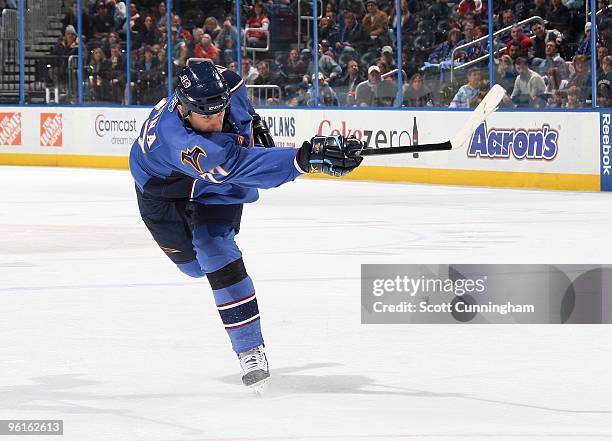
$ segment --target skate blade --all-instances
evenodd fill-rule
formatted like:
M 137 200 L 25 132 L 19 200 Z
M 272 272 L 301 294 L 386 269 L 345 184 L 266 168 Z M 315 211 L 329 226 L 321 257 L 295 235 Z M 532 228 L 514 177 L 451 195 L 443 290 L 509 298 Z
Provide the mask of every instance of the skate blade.
M 270 377 L 268 377 L 252 385 L 248 386 L 253 392 L 257 397 L 263 397 L 265 393 L 268 388 Z

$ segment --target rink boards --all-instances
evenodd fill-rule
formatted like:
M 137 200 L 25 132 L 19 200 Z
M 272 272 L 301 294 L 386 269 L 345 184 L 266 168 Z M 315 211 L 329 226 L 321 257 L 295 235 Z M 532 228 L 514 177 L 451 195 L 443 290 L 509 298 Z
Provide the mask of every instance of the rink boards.
M 375 157 L 368 157 L 362 167 L 347 178 L 351 179 L 462 185 L 582 190 L 611 190 L 609 129 L 610 113 L 603 111 L 578 111 L 532 112 L 498 111 L 476 130 L 469 141 L 462 148 L 449 152 L 422 153 L 417 159 L 410 154 Z M 23 165 L 51 165 L 85 167 L 127 168 L 127 155 L 151 109 L 146 108 L 105 107 L 0 107 L 0 164 Z M 263 108 L 258 111 L 265 118 L 278 145 L 295 146 L 317 134 L 353 135 L 367 141 L 370 147 L 386 147 L 439 142 L 452 138 L 469 116 L 469 111 L 330 109 L 277 109 Z

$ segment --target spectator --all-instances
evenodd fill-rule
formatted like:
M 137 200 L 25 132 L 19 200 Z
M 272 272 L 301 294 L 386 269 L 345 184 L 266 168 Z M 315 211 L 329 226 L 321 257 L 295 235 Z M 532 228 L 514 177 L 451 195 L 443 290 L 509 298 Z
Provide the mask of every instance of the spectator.
M 607 55 L 609 56 L 604 57 L 601 63 L 601 70 L 598 76 L 599 80 L 605 80 L 612 84 L 612 56 Z
M 237 46 L 238 32 L 232 21 L 232 15 L 226 17 L 222 27 L 217 37 L 215 44 L 222 52 L 223 62 L 227 64 L 231 63 L 234 59 Z
M 309 97 L 308 92 L 309 86 L 302 81 L 298 86 L 298 96 L 291 100 L 290 105 L 306 107 L 308 105 Z
M 161 69 L 160 62 L 152 47 L 148 45 L 144 47 L 144 59 L 136 61 L 135 68 L 136 74 L 135 101 L 140 104 L 156 102 L 164 95 L 162 85 L 165 79 L 161 74 Z
M 561 79 L 567 79 L 568 75 L 568 71 L 565 60 L 560 56 L 556 42 L 552 41 L 548 41 L 546 44 L 545 60 L 536 61 L 532 64 L 533 70 L 543 77 L 546 78 L 550 69 L 554 67 L 557 69 Z
M 417 63 L 415 59 L 410 53 L 410 49 L 406 47 L 402 47 L 402 52 L 401 56 L 402 60 L 402 68 L 409 78 L 414 74 L 418 72 L 420 67 Z
M 570 13 L 567 7 L 559 0 L 551 0 L 551 5 L 546 17 L 547 22 L 549 27 L 552 28 L 557 29 L 563 32 L 569 32 L 570 22 Z
M 359 23 L 357 21 L 354 13 L 348 11 L 344 13 L 344 24 L 340 29 L 338 37 L 338 41 L 336 44 L 336 49 L 341 52 L 349 48 L 351 48 L 358 53 L 360 53 L 369 45 L 369 38 L 368 31 Z
M 379 67 L 375 65 L 369 67 L 368 72 L 368 80 L 359 84 L 356 89 L 356 105 L 363 107 L 388 107 L 392 106 L 397 94 L 397 89 L 392 82 L 382 81 Z
M 518 44 L 511 42 L 511 44 L 507 47 L 506 52 L 507 50 L 507 55 L 514 61 L 515 61 L 519 58 L 520 54 L 520 47 Z
M 338 106 L 339 104 L 337 94 L 327 82 L 325 77 L 320 71 L 318 74 L 318 82 L 317 101 L 320 106 Z M 313 78 L 313 86 L 309 89 L 308 94 L 309 96 L 308 105 L 312 106 L 314 103 L 313 96 L 314 98 L 314 75 Z
M 585 107 L 583 103 L 580 98 L 581 93 L 577 87 L 572 87 L 567 90 L 567 101 L 564 107 L 567 108 L 580 108 Z
M 139 13 L 138 5 L 134 2 L 129 2 L 130 18 L 130 32 L 136 34 L 141 26 L 141 17 Z
M 287 62 L 285 67 L 285 71 L 287 75 L 287 82 L 291 85 L 297 85 L 301 80 L 305 73 L 306 75 L 307 68 L 306 64 L 300 59 L 299 53 L 297 49 L 291 49 L 288 56 Z
M 506 28 L 510 27 L 514 24 L 515 20 L 514 13 L 511 9 L 502 10 L 500 27 L 502 28 Z
M 587 101 L 591 99 L 592 92 L 591 87 L 592 82 L 590 72 L 589 58 L 584 55 L 576 55 L 572 62 L 573 73 L 568 78 L 567 82 L 563 82 L 562 89 L 566 90 L 574 87 L 578 89 L 579 93 L 579 98 L 583 104 Z
M 172 13 L 171 22 L 171 36 L 172 42 L 176 42 L 183 38 L 184 32 L 182 25 L 181 17 L 177 14 Z
M 91 97 L 93 101 L 106 101 L 108 97 L 110 73 L 110 63 L 107 61 L 102 48 L 98 47 L 93 50 L 91 61 L 89 68 L 89 82 L 91 93 Z
M 453 50 L 458 46 L 464 43 L 461 39 L 461 32 L 457 29 L 451 29 L 448 35 L 447 41 L 444 42 L 436 47 L 431 53 L 428 59 L 428 63 L 438 65 L 444 61 L 449 61 Z
M 544 22 L 541 20 L 536 20 L 532 25 L 531 29 L 534 36 L 530 50 L 528 55 L 530 59 L 545 59 L 545 52 L 546 34 Z
M 110 98 L 112 102 L 122 103 L 124 94 L 125 82 L 125 60 L 121 52 L 119 44 L 113 44 L 110 48 L 110 56 L 109 60 L 110 64 Z
M 189 56 L 190 57 L 196 57 L 195 53 L 196 51 L 196 45 L 202 44 L 201 43 L 202 37 L 204 33 L 203 29 L 199 27 L 195 27 L 192 31 L 192 39 L 188 42 Z
M 486 6 L 482 0 L 461 0 L 458 7 L 458 11 L 459 15 L 465 18 L 471 13 L 478 17 L 482 19 L 487 19 L 487 11 Z
M 165 1 L 161 0 L 159 4 L 157 9 L 155 13 L 155 23 L 158 28 L 162 27 L 163 24 L 164 26 L 167 22 L 167 12 L 166 5 Z
M 253 7 L 253 13 L 247 21 L 247 28 L 260 28 L 267 31 L 269 26 L 269 20 L 264 11 L 263 3 L 257 1 Z M 249 47 L 265 47 L 267 43 L 267 33 L 259 31 L 249 31 L 246 36 Z
M 238 65 L 237 62 L 233 61 L 234 62 L 229 63 L 227 67 L 228 69 L 229 70 L 239 75 L 238 69 Z
M 114 20 L 112 16 L 108 14 L 105 2 L 101 0 L 97 2 L 96 14 L 93 16 L 92 22 L 93 36 L 97 39 L 103 39 L 108 37 L 108 33 L 114 29 Z
M 517 73 L 514 67 L 514 63 L 512 58 L 508 55 L 503 55 L 500 59 L 498 64 L 497 75 L 495 79 L 497 83 L 501 85 L 506 91 L 506 93 L 510 95 L 512 93 Z
M 365 13 L 365 9 L 363 0 L 340 0 L 338 5 L 338 9 L 345 17 L 347 12 L 351 12 L 356 16 L 362 17 Z
M 478 96 L 481 90 L 481 76 L 480 72 L 477 68 L 473 68 L 468 71 L 467 79 L 467 83 L 460 88 L 452 100 L 449 106 L 451 108 L 470 108 L 474 103 L 474 101 Z
M 393 56 L 393 50 L 391 46 L 384 46 L 381 51 L 381 57 L 387 64 L 391 70 L 396 68 L 396 61 Z
M 548 9 L 546 5 L 546 0 L 533 0 L 534 6 L 529 12 L 529 16 L 538 16 L 543 19 L 547 17 L 548 13 Z
M 400 24 L 400 28 L 403 38 L 406 38 L 410 35 L 416 33 L 417 27 L 417 19 L 415 18 L 415 14 L 412 13 L 408 5 L 408 0 L 401 0 L 400 3 L 401 18 Z M 394 30 L 397 24 L 397 17 L 395 17 L 390 20 L 393 25 Z M 395 9 L 393 9 L 392 14 L 397 16 Z
M 78 6 L 76 0 L 71 6 L 70 10 L 67 12 L 62 21 L 62 29 L 66 29 L 67 25 L 72 25 L 75 30 L 79 29 L 77 19 L 78 13 L 77 8 Z M 89 38 L 91 36 L 91 32 L 90 17 L 86 13 L 82 11 L 81 18 L 82 34 L 85 38 Z
M 425 84 L 422 75 L 419 73 L 415 73 L 410 79 L 409 83 L 403 85 L 403 94 L 402 105 L 406 107 L 418 107 L 433 106 L 432 92 Z
M 518 73 L 510 99 L 519 107 L 540 107 L 542 104 L 542 97 L 546 90 L 546 86 L 541 76 L 529 68 L 525 58 L 518 58 L 515 62 L 515 68 Z
M 576 55 L 586 55 L 591 56 L 591 28 L 592 24 L 591 22 L 587 22 L 584 27 L 584 37 L 580 42 L 578 47 L 576 51 Z
M 248 58 L 242 58 L 241 65 L 242 63 L 242 71 L 241 75 L 245 85 L 253 85 L 255 80 L 259 75 L 258 71 L 252 64 L 251 60 Z
M 208 34 L 204 33 L 201 38 L 200 42 L 195 44 L 195 56 L 198 58 L 207 58 L 212 60 L 216 65 L 219 60 L 219 49 L 213 44 L 211 36 Z
M 364 81 L 364 79 L 361 73 L 358 62 L 355 60 L 350 60 L 347 66 L 347 72 L 337 84 L 337 89 L 343 91 L 346 97 L 343 101 L 347 106 L 351 106 L 355 105 L 356 99 L 356 91 L 357 85 Z
M 525 58 L 528 56 L 529 50 L 532 44 L 531 40 L 528 36 L 524 34 L 521 26 L 516 25 L 512 27 L 511 32 L 511 40 L 507 44 L 507 46 L 505 54 L 508 55 L 509 53 L 509 47 L 512 45 L 518 45 L 518 50 L 519 56 Z
M 284 86 L 284 80 L 281 75 L 276 72 L 272 72 L 270 69 L 269 63 L 265 61 L 262 61 L 257 64 L 258 76 L 254 80 L 253 85 L 274 85 L 279 86 L 282 90 Z
M 115 32 L 113 31 L 108 33 L 108 38 L 104 40 L 103 49 L 106 57 L 109 58 L 111 54 L 111 47 L 116 44 L 120 43 L 119 35 Z
M 381 46 L 388 42 L 388 35 L 389 27 L 388 29 L 389 17 L 385 12 L 379 9 L 377 0 L 367 0 L 366 5 L 368 13 L 363 17 L 362 24 L 368 32 L 371 40 Z
M 326 78 L 329 78 L 329 81 L 332 85 L 342 74 L 342 69 L 339 65 L 335 60 L 335 59 L 323 53 L 321 45 L 319 43 L 318 48 L 318 54 L 319 58 L 318 63 L 318 68 L 319 72 L 323 73 Z M 310 62 L 307 68 L 307 74 L 311 77 L 314 73 L 314 63 Z
M 189 56 L 189 50 L 186 43 L 182 41 L 177 44 L 177 54 L 173 61 L 173 70 L 174 74 L 173 77 L 173 81 L 176 82 L 176 75 L 182 68 L 186 67 Z
M 151 46 L 144 46 L 144 57 L 142 60 L 138 60 L 135 64 L 135 71 L 151 71 L 159 67 L 159 62 L 153 49 Z
M 55 83 L 62 87 L 66 85 L 68 60 L 69 56 L 78 55 L 79 40 L 75 29 L 72 24 L 65 27 L 64 36 L 52 51 L 52 55 L 56 56 L 56 63 L 55 65 L 56 69 L 54 72 L 53 79 Z
M 138 33 L 135 43 L 134 48 L 139 48 L 146 45 L 151 46 L 160 43 L 161 39 L 161 35 L 155 24 L 154 16 L 147 14 L 144 19 L 143 26 Z
M 333 47 L 338 42 L 339 31 L 339 27 L 336 21 L 336 16 L 334 12 L 328 12 L 324 15 L 319 22 L 319 39 L 324 40 L 328 40 Z
M 210 16 L 205 19 L 203 31 L 209 35 L 215 44 L 219 43 L 217 39 L 220 34 L 222 29 L 219 25 L 217 19 L 214 17 Z
M 126 31 L 126 6 L 124 2 L 120 1 L 116 6 L 115 10 L 114 19 L 114 31 L 122 33 L 120 34 L 125 35 Z

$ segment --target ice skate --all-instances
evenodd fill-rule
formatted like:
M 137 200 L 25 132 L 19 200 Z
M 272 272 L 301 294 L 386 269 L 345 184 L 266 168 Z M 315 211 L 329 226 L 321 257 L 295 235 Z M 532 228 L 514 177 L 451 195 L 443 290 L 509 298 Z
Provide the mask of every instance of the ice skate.
M 249 387 L 258 395 L 263 394 L 265 390 L 270 377 L 266 355 L 265 354 L 263 344 L 248 351 L 244 352 L 238 354 L 243 374 L 242 379 L 244 385 Z

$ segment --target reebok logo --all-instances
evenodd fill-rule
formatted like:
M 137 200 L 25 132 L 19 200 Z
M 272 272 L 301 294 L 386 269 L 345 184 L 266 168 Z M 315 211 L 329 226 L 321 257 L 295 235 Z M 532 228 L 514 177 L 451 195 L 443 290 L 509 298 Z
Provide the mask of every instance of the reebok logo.
M 602 129 L 602 146 L 601 167 L 601 171 L 602 175 L 611 176 L 611 166 L 610 149 L 611 151 L 610 142 L 610 132 L 611 114 L 602 114 L 601 131 Z

